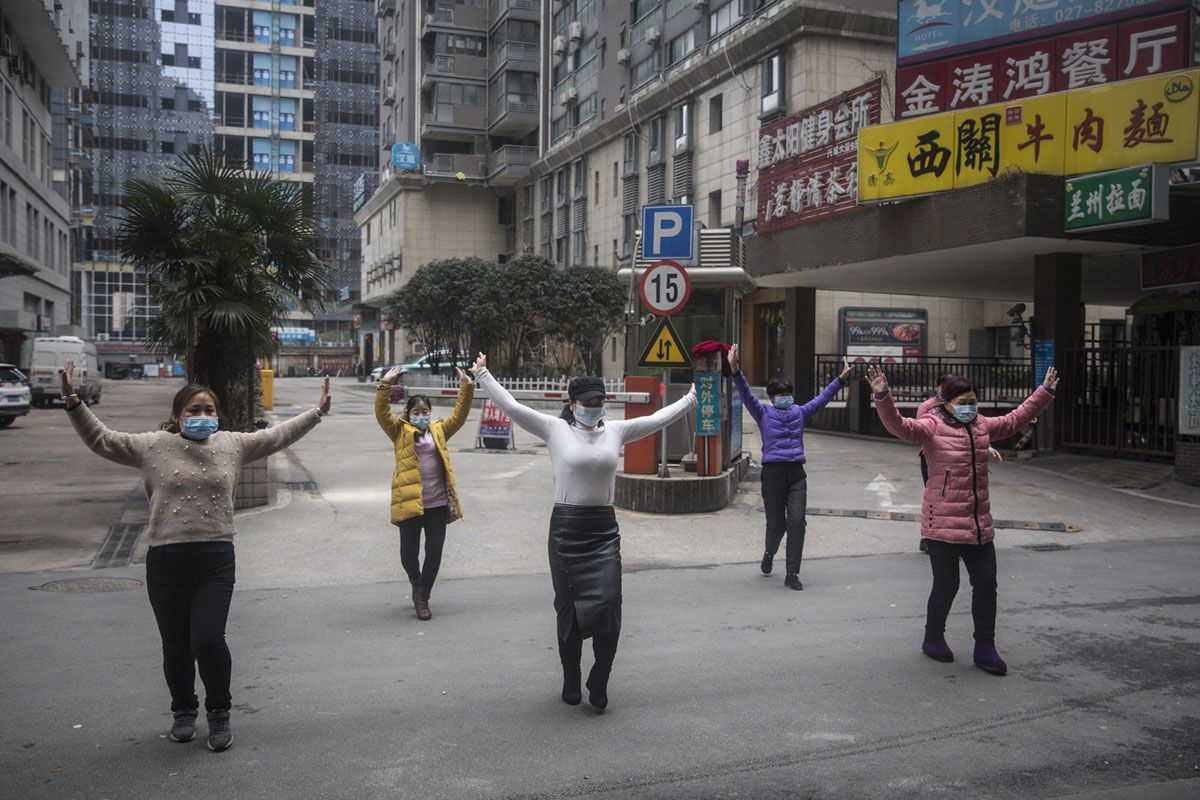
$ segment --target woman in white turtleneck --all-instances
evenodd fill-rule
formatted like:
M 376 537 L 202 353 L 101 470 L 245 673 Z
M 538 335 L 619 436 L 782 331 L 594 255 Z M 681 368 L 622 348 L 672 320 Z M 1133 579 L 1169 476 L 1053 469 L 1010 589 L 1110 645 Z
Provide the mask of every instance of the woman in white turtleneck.
M 697 406 L 694 387 L 686 396 L 646 417 L 620 421 L 604 421 L 606 392 L 602 378 L 588 376 L 573 378 L 568 387 L 569 404 L 558 417 L 538 412 L 517 402 L 486 369 L 486 357 L 481 353 L 472 370 L 480 387 L 521 427 L 546 441 L 554 467 L 555 503 L 550 522 L 548 549 L 554 590 L 559 650 L 564 674 L 562 700 L 574 706 L 582 701 L 580 665 L 583 639 L 592 638 L 595 662 L 587 681 L 590 705 L 601 711 L 608 705 L 607 684 L 618 643 L 621 620 L 621 581 L 620 536 L 613 506 L 616 473 L 622 446 L 659 431 Z

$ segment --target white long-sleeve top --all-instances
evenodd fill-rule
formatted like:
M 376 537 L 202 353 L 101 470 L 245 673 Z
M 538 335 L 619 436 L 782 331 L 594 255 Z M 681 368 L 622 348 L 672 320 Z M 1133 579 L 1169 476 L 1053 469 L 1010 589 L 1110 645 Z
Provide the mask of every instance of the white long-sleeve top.
M 549 449 L 554 469 L 555 503 L 582 506 L 613 505 L 616 475 L 622 446 L 659 431 L 683 416 L 698 405 L 695 396 L 690 394 L 648 416 L 622 421 L 606 421 L 593 430 L 570 424 L 561 418 L 531 409 L 515 400 L 485 368 L 475 373 L 478 383 L 515 423 L 545 441 Z

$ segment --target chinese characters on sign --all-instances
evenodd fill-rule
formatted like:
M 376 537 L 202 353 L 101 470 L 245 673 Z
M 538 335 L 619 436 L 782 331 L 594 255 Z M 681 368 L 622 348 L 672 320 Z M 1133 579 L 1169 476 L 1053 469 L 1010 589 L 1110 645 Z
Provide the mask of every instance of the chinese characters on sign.
M 694 379 L 698 403 L 696 432 L 696 436 L 719 436 L 721 432 L 720 391 L 720 371 L 695 371 Z
M 1146 223 L 1167 218 L 1169 192 L 1167 169 L 1164 165 L 1148 165 L 1126 169 L 1067 179 L 1064 184 L 1064 230 L 1071 231 L 1099 229 Z
M 859 135 L 859 202 L 873 202 L 979 185 L 1009 170 L 1057 175 L 1078 175 L 1152 163 L 1185 163 L 1197 160 L 1200 149 L 1200 70 L 1196 69 L 1027 99 L 1020 102 L 951 112 L 864 129 Z
M 1030 39 L 1048 30 L 1069 31 L 1143 15 L 1147 9 L 1187 8 L 1185 0 L 1109 0 L 1105 1 L 1081 0 L 899 0 L 898 17 L 898 62 L 900 66 L 968 51 L 994 48 L 1003 43 Z
M 1200 435 L 1200 347 L 1191 346 L 1180 348 L 1180 360 L 1181 372 L 1180 377 L 1179 424 L 1178 434 L 1183 435 Z
M 843 308 L 839 310 L 840 324 L 840 337 L 839 348 L 853 362 L 858 363 L 880 359 L 886 363 L 911 363 L 925 358 L 928 322 L 926 310 L 921 309 Z
M 1142 288 L 1146 290 L 1200 283 L 1200 246 L 1194 245 L 1142 254 Z
M 1192 12 L 1180 11 L 1077 32 L 1073 34 L 989 49 L 972 55 L 899 68 L 897 72 L 896 119 L 909 118 L 957 109 L 975 107 L 1170 72 L 1189 66 Z
M 858 190 L 857 136 L 860 129 L 879 123 L 882 83 L 877 80 L 762 128 L 758 147 L 758 234 L 764 234 L 802 222 L 855 209 Z

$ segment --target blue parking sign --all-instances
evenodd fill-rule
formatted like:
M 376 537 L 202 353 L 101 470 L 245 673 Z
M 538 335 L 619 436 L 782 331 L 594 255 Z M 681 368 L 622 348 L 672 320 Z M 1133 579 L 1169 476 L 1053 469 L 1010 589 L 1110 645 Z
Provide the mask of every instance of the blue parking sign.
M 690 263 L 694 257 L 693 205 L 662 205 L 660 206 L 644 206 L 643 212 L 641 245 L 643 260 L 661 260 L 666 259 Z
M 392 164 L 396 169 L 405 170 L 414 170 L 419 168 L 419 162 L 420 158 L 419 147 L 415 144 L 407 142 L 401 142 L 393 145 L 392 152 Z

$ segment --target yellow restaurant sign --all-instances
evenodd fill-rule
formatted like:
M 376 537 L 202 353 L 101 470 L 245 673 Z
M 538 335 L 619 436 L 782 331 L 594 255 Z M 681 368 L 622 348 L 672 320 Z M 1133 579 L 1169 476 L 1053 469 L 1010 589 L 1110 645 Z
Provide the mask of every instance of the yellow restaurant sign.
M 1066 176 L 1112 170 L 1135 165 L 1185 163 L 1200 161 L 1200 68 L 953 112 L 861 129 L 858 134 L 858 201 L 868 203 L 974 186 L 1013 170 Z

